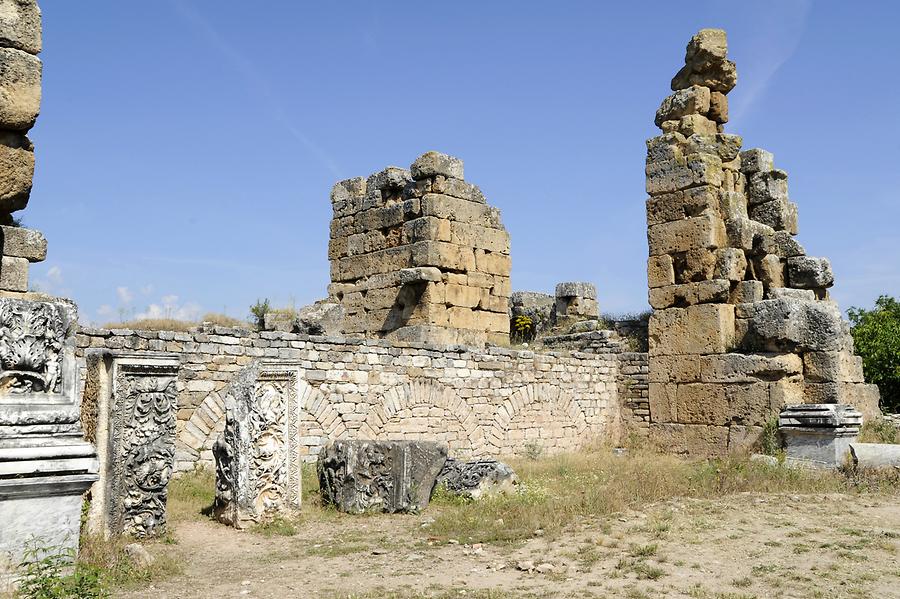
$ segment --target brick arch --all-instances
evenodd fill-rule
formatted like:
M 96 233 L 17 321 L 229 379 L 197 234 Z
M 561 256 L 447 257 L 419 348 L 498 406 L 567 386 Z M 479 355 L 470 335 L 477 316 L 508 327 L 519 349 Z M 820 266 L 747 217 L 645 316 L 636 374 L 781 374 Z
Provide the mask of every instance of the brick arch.
M 225 402 L 218 391 L 213 391 L 200 404 L 178 434 L 176 444 L 176 471 L 189 470 L 202 459 L 201 452 L 210 451 L 218 436 L 224 430 L 225 416 Z M 346 435 L 347 429 L 341 416 L 320 390 L 311 386 L 307 381 L 298 378 L 298 402 L 302 412 L 309 415 L 324 431 L 323 439 L 338 438 Z
M 515 390 L 497 409 L 493 418 L 488 440 L 498 454 L 508 449 L 509 442 L 506 438 L 510 425 L 521 412 L 537 403 L 547 403 L 549 408 L 548 412 L 564 415 L 570 425 L 575 427 L 575 436 L 579 439 L 588 428 L 586 417 L 580 405 L 569 395 L 561 392 L 560 387 L 546 383 L 533 383 Z
M 401 417 L 401 412 L 420 406 L 436 407 L 442 409 L 456 420 L 466 438 L 472 455 L 483 455 L 489 450 L 483 430 L 474 411 L 454 390 L 436 382 L 430 381 L 414 381 L 390 388 L 382 395 L 381 402 L 373 407 L 358 432 L 359 438 L 378 438 L 383 435 L 386 426 Z

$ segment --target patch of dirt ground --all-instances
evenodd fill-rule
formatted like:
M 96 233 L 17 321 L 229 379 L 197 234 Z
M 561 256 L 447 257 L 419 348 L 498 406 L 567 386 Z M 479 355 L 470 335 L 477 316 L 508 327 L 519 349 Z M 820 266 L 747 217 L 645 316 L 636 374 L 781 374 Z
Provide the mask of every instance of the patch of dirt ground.
M 117 597 L 204 598 L 237 597 L 409 598 L 420 597 L 471 597 L 490 599 L 513 597 L 625 597 L 632 598 L 679 597 L 737 599 L 757 597 L 812 598 L 855 597 L 900 598 L 900 506 L 893 497 L 833 494 L 805 495 L 744 493 L 714 500 L 677 499 L 650 506 L 645 510 L 579 523 L 553 538 L 536 531 L 533 538 L 509 544 L 470 545 L 466 539 L 429 539 L 428 526 L 438 506 L 418 515 L 378 515 L 355 517 L 336 514 L 327 519 L 300 521 L 293 536 L 265 536 L 259 532 L 238 531 L 210 521 L 178 522 L 174 534 L 176 545 L 150 544 L 150 553 L 173 552 L 183 563 L 183 572 L 172 578 L 117 592 Z

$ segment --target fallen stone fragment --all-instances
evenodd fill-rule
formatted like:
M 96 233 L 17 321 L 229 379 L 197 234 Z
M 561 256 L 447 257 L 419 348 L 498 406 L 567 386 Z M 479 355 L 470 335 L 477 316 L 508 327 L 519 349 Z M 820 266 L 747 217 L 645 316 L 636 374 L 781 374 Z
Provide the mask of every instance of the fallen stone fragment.
M 437 479 L 437 484 L 442 485 L 452 493 L 476 500 L 484 496 L 515 493 L 519 482 L 515 473 L 507 464 L 494 460 L 480 460 L 469 462 L 464 462 L 450 458 L 446 462 Z
M 140 543 L 131 543 L 123 546 L 123 551 L 134 566 L 140 569 L 146 569 L 153 565 L 155 559 Z
M 864 443 L 850 443 L 850 454 L 854 465 L 861 468 L 900 468 L 900 445 L 896 444 Z
M 341 511 L 356 514 L 372 511 L 381 511 L 390 513 L 405 512 L 418 512 L 427 506 L 438 475 L 441 471 L 447 458 L 447 446 L 436 442 L 416 441 L 333 440 L 324 447 L 318 459 L 317 468 L 323 502 Z

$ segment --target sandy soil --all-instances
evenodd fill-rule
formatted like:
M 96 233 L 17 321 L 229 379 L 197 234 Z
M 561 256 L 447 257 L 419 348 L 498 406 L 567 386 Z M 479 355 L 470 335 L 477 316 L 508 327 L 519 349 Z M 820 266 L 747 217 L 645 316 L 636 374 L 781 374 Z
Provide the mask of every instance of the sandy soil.
M 702 597 L 729 599 L 757 597 L 845 597 L 900 598 L 900 507 L 891 498 L 841 495 L 777 495 L 743 494 L 717 500 L 675 500 L 604 520 L 581 523 L 554 539 L 542 535 L 511 545 L 467 545 L 466 540 L 429 538 L 428 525 L 433 512 L 415 516 L 336 517 L 331 520 L 301 523 L 295 536 L 264 536 L 255 532 L 239 532 L 209 521 L 177 523 L 176 545 L 149 545 L 150 553 L 176 552 L 184 562 L 183 574 L 142 587 L 120 591 L 116 596 L 173 598 L 266 597 L 491 597 Z

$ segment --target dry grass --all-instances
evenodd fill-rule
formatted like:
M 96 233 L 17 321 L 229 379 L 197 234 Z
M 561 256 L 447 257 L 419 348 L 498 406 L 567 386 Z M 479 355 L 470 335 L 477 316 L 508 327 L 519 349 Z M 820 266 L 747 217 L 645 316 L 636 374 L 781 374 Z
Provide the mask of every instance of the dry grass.
M 558 535 L 569 525 L 579 521 L 601 520 L 615 514 L 676 497 L 710 499 L 744 492 L 801 494 L 838 492 L 877 491 L 898 492 L 900 481 L 855 474 L 851 478 L 839 472 L 812 472 L 748 461 L 746 457 L 732 457 L 719 460 L 686 460 L 671 456 L 638 451 L 626 457 L 616 457 L 609 451 L 597 450 L 588 453 L 568 454 L 532 461 L 511 461 L 521 480 L 521 492 L 515 496 L 503 496 L 472 503 L 444 496 L 435 497 L 434 505 L 440 509 L 428 531 L 429 535 L 466 542 L 510 542 L 534 537 L 537 531 L 549 537 Z
M 249 326 L 248 322 L 237 319 L 221 313 L 207 313 L 202 317 L 201 322 L 205 323 L 209 323 L 214 325 L 233 328 L 238 327 L 243 327 L 245 328 Z
M 892 423 L 883 419 L 877 419 L 865 422 L 860 430 L 859 441 L 866 443 L 877 443 L 900 444 L 900 430 Z
M 173 319 L 140 319 L 129 321 L 105 323 L 102 328 L 109 329 L 124 329 L 154 331 L 168 331 L 187 332 L 196 327 L 196 323 L 192 322 Z
M 215 473 L 210 469 L 200 468 L 194 470 L 172 479 L 169 484 L 167 503 L 167 516 L 170 523 L 175 526 L 180 521 L 200 519 L 204 519 L 209 517 L 215 498 Z

